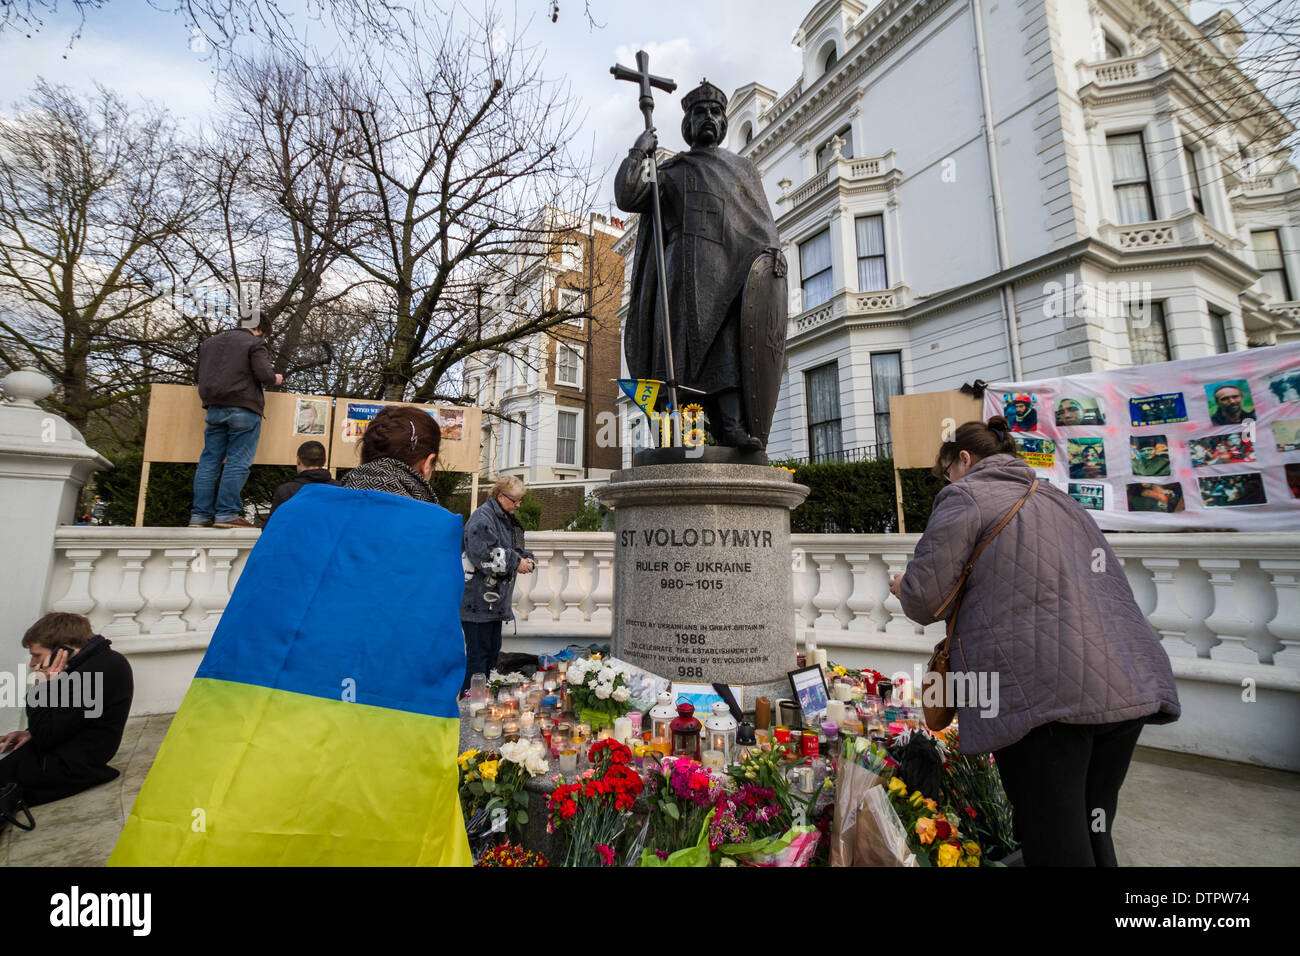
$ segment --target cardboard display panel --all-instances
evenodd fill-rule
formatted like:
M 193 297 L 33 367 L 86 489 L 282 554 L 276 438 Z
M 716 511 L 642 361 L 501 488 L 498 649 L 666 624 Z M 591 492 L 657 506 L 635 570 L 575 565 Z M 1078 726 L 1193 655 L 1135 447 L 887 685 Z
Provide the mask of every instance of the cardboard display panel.
M 366 423 L 380 406 L 391 404 L 410 404 L 269 391 L 265 393 L 265 415 L 253 464 L 262 465 L 295 465 L 297 448 L 305 441 L 318 440 L 328 448 L 330 468 L 351 468 L 359 464 L 359 439 Z M 152 385 L 144 455 L 145 462 L 197 462 L 204 447 L 204 411 L 195 386 Z M 463 472 L 477 471 L 479 460 L 481 409 L 468 407 L 419 405 L 438 421 L 443 433 L 439 469 Z
M 305 441 L 317 440 L 328 446 L 331 420 L 331 397 L 267 391 L 265 395 L 265 415 L 253 464 L 261 465 L 295 465 L 297 448 Z M 144 454 L 144 460 L 151 462 L 197 462 L 204 448 L 204 411 L 195 386 L 153 384 L 151 393 Z
M 897 395 L 890 397 L 890 419 L 893 447 L 894 469 L 929 468 L 933 465 L 945 435 L 945 424 L 950 422 L 953 428 L 970 421 L 982 421 L 982 402 L 975 397 L 955 390 L 951 391 Z
M 338 398 L 335 402 L 329 467 L 343 469 L 355 467 L 360 463 L 359 455 L 360 445 L 365 428 L 380 408 L 386 405 L 408 405 L 423 409 L 437 421 L 442 431 L 442 442 L 437 468 L 441 470 L 476 473 L 479 467 L 481 435 L 481 409 L 473 407 L 429 405 L 364 399 Z

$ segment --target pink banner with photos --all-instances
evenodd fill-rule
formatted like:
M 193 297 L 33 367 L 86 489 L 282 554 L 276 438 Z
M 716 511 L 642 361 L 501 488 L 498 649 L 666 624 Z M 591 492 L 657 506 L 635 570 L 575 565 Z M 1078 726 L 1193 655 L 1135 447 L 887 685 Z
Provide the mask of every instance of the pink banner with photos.
M 985 393 L 985 418 L 1003 414 L 1011 424 L 1018 451 L 1039 475 L 1090 511 L 1103 530 L 1154 531 L 1189 528 L 1277 531 L 1300 530 L 1300 343 L 1195 358 L 1028 382 L 989 384 Z

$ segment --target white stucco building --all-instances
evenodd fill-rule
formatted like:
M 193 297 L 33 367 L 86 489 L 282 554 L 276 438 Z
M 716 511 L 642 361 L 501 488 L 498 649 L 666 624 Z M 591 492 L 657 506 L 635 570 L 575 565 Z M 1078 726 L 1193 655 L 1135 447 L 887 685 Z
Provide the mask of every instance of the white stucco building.
M 736 90 L 728 105 L 728 146 L 752 159 L 761 172 L 790 267 L 791 293 L 786 375 L 769 445 L 769 456 L 868 456 L 889 439 L 889 394 L 946 389 L 977 379 L 1030 379 L 1196 356 L 1300 337 L 1300 180 L 1284 145 L 1296 129 L 1254 86 L 1234 60 L 1244 34 L 1227 13 L 1195 24 L 1180 0 L 821 0 L 798 23 L 794 41 L 804 50 L 803 74 L 782 94 L 753 82 Z

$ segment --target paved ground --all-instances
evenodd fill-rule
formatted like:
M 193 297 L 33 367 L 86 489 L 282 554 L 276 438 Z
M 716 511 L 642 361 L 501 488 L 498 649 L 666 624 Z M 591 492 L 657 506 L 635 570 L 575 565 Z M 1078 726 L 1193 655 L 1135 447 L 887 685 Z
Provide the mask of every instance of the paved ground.
M 1291 866 L 1300 856 L 1300 834 L 1286 823 L 1300 819 L 1300 775 L 1139 747 L 1121 795 L 1116 830 L 1117 854 L 1122 866 Z M 72 798 L 35 808 L 37 828 L 29 834 L 8 826 L 0 838 L 0 865 L 102 866 L 108 858 L 172 717 L 168 715 L 129 720 L 120 752 L 112 764 L 123 773 L 117 780 Z

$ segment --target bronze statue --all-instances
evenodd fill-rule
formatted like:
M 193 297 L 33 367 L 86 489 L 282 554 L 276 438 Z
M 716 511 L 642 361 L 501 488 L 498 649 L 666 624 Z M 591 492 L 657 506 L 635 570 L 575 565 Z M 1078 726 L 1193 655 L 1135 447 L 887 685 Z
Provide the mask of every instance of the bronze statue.
M 630 375 L 669 383 L 660 393 L 660 404 L 670 404 L 678 386 L 682 404 L 698 400 L 708 416 L 708 426 L 716 444 L 758 453 L 766 448 L 783 369 L 787 320 L 786 263 L 755 164 L 720 146 L 727 130 L 725 93 L 706 81 L 683 97 L 682 133 L 691 149 L 652 167 L 657 141 L 650 119 L 650 85 L 672 90 L 672 81 L 650 76 L 642 54 L 638 54 L 639 73 L 620 66 L 612 70 L 619 79 L 640 80 L 647 127 L 619 168 L 615 184 L 616 203 L 622 210 L 644 214 L 638 230 L 625 335 L 625 351 Z M 656 256 L 654 218 L 661 218 L 663 258 Z M 665 262 L 666 289 L 661 290 L 658 261 Z

